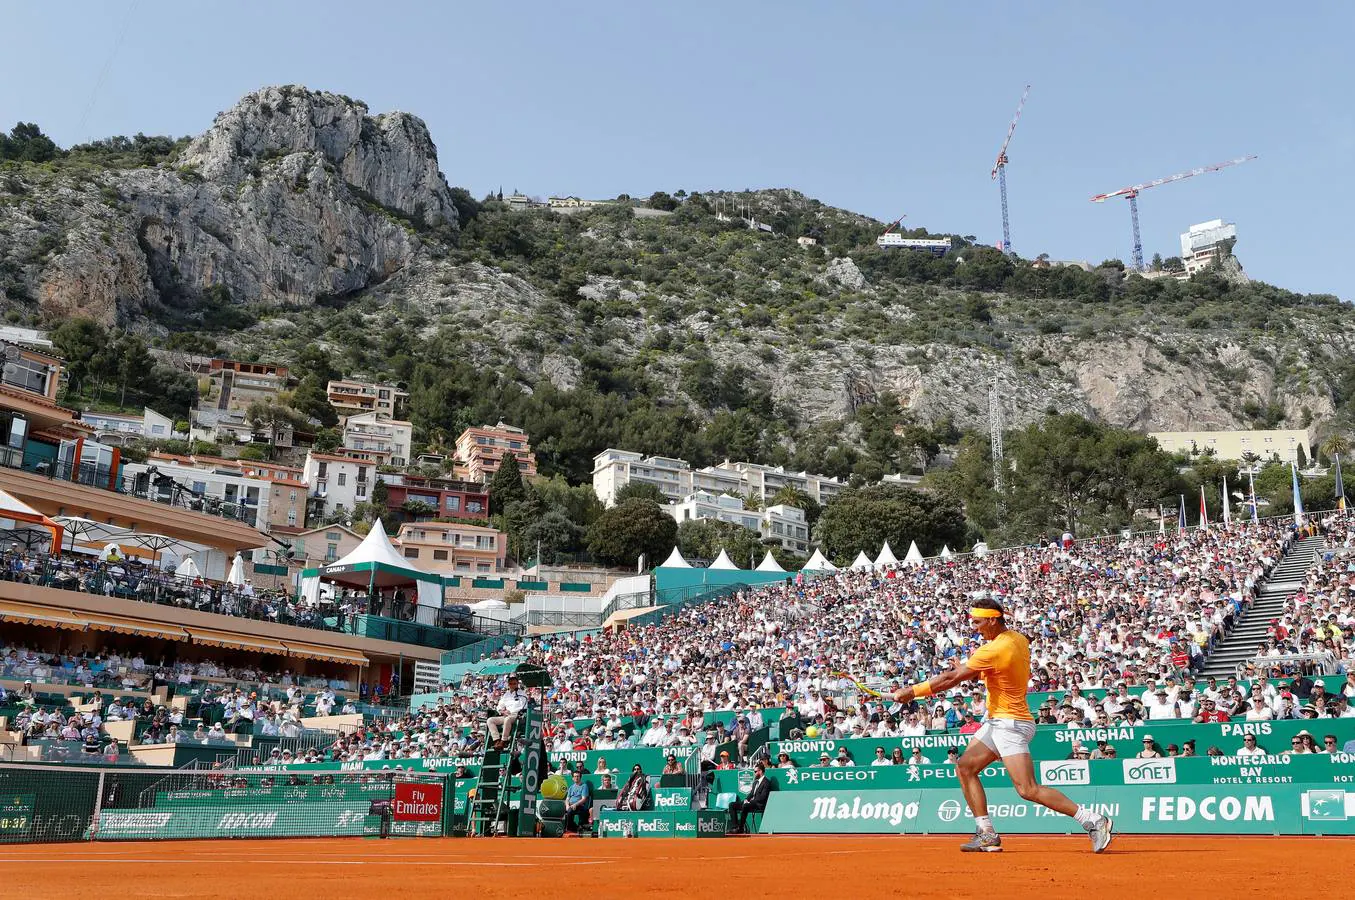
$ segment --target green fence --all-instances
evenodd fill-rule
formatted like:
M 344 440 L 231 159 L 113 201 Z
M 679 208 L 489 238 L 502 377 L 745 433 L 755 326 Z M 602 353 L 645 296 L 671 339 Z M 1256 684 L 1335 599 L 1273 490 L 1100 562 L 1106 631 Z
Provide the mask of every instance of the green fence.
M 1065 788 L 1069 798 L 1112 817 L 1119 833 L 1194 834 L 1355 834 L 1355 792 L 1326 785 L 1299 784 L 1275 786 L 1082 786 Z M 974 830 L 973 818 L 958 790 L 914 789 L 883 791 L 776 791 L 770 797 L 758 830 L 767 833 L 969 834 Z M 989 812 L 997 829 L 1006 833 L 1079 833 L 1081 827 L 1071 818 L 1021 799 L 1011 788 L 988 789 Z
M 236 837 L 317 837 L 377 835 L 418 836 L 444 835 L 454 822 L 454 786 L 444 774 L 348 772 L 315 775 L 214 770 L 64 770 L 60 767 L 33 765 L 0 765 L 0 843 L 96 840 L 137 840 Z

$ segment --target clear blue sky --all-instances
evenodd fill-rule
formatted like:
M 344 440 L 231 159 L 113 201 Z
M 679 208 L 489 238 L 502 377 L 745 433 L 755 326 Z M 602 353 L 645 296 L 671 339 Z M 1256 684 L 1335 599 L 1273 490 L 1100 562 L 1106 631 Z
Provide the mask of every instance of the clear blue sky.
M 6 51 L 0 55 L 0 122 L 36 121 L 62 145 L 117 133 L 196 134 L 246 92 L 269 83 L 298 83 L 360 97 L 376 112 L 403 108 L 428 121 L 448 180 L 479 195 L 496 188 L 597 197 L 666 191 L 790 186 L 829 203 L 889 220 L 907 212 L 907 225 L 1000 239 L 999 194 L 988 173 L 1025 82 L 1034 84 L 1008 156 L 1013 244 L 1025 256 L 1129 260 L 1131 241 L 1127 203 L 1091 204 L 1091 195 L 1247 153 L 1261 158 L 1244 166 L 1145 192 L 1140 201 L 1145 254 L 1177 255 L 1179 233 L 1192 223 L 1220 217 L 1239 226 L 1237 253 L 1250 275 L 1288 288 L 1355 298 L 1355 268 L 1348 263 L 1354 153 L 1355 3 L 975 2 L 963 4 L 894 2 L 494 2 L 441 4 L 401 2 L 172 3 L 154 0 L 51 4 L 0 0 Z

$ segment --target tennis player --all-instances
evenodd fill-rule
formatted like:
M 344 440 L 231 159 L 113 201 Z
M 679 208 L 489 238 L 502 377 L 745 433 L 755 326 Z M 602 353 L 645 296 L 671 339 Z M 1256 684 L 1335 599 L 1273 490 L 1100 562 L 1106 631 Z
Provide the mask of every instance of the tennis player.
M 1028 746 L 1037 728 L 1027 702 L 1030 667 L 1029 641 L 1024 635 L 1007 627 L 1002 607 L 995 599 L 976 599 L 970 610 L 971 624 L 987 641 L 962 664 L 955 664 L 951 671 L 894 692 L 894 699 L 904 704 L 951 688 L 962 682 L 982 678 L 987 690 L 987 716 L 955 767 L 964 795 L 976 823 L 976 835 L 960 849 L 965 852 L 1000 852 L 1003 846 L 988 814 L 987 798 L 979 777 L 983 769 L 1001 757 L 1016 791 L 1023 798 L 1074 818 L 1091 836 L 1093 853 L 1103 852 L 1114 837 L 1112 820 L 1072 801 L 1060 791 L 1037 783 Z

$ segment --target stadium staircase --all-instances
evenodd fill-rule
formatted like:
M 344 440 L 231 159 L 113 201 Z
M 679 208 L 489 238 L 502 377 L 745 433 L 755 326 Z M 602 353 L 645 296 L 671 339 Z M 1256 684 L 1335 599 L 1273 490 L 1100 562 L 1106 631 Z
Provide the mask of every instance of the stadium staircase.
M 1208 658 L 1203 672 L 1205 676 L 1225 677 L 1236 674 L 1238 665 L 1254 658 L 1258 647 L 1266 640 L 1270 621 L 1281 616 L 1291 597 L 1301 588 L 1303 575 L 1312 564 L 1324 541 L 1324 537 L 1316 536 L 1302 539 L 1292 543 L 1282 559 L 1261 583 L 1256 600 L 1234 628 L 1218 645 Z

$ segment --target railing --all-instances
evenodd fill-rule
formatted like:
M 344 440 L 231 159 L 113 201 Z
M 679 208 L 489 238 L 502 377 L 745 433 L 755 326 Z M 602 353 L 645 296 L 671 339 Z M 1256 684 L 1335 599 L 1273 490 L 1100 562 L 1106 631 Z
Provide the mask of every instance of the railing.
M 1253 672 L 1262 672 L 1277 667 L 1288 669 L 1297 666 L 1307 674 L 1333 675 L 1337 673 L 1339 660 L 1330 650 L 1316 653 L 1294 653 L 1275 656 L 1258 655 L 1252 658 L 1240 661 L 1235 667 L 1236 676 L 1240 679 L 1250 676 Z M 1311 662 L 1316 666 L 1308 666 Z
M 252 593 L 227 584 L 191 579 L 131 562 L 103 563 L 39 553 L 11 553 L 0 555 L 0 579 L 57 589 L 106 596 L 339 633 L 348 633 L 438 648 L 450 648 L 472 642 L 483 636 L 522 635 L 524 625 L 477 616 L 470 617 L 469 626 L 477 632 L 445 629 L 419 623 L 362 614 L 326 617 L 319 609 L 294 600 L 284 591 Z M 378 627 L 358 627 L 358 622 L 375 623 Z
M 146 475 L 121 477 L 108 467 L 85 461 L 78 464 L 51 459 L 33 460 L 25 464 L 22 452 L 7 448 L 5 452 L 0 454 L 0 466 L 30 472 L 47 478 L 107 490 L 122 495 L 177 507 L 254 526 L 257 522 L 257 505 L 227 501 L 208 496 L 201 496 L 183 486 L 173 485 L 167 492 L 162 490 Z

